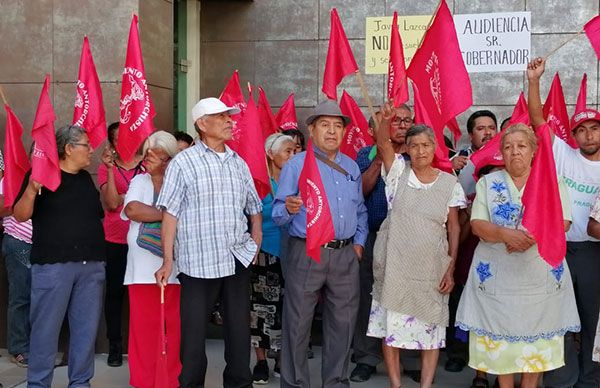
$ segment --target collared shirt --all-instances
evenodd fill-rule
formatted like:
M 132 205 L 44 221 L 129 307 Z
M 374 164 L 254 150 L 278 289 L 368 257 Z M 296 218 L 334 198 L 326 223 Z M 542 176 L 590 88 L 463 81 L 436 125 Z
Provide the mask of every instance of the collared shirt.
M 251 263 L 258 248 L 248 232 L 248 224 L 247 215 L 259 214 L 262 210 L 262 205 L 255 188 L 249 168 L 239 155 L 226 146 L 225 156 L 220 155 L 200 141 L 193 146 L 179 153 L 170 163 L 167 169 L 161 191 L 155 205 L 177 218 L 177 229 L 174 249 L 179 271 L 196 278 L 220 278 L 235 274 L 235 259 L 239 260 L 246 267 Z
M 361 174 L 357 164 L 350 158 L 339 151 L 333 160 L 351 175 L 346 176 L 317 159 L 317 163 L 331 212 L 335 231 L 335 239 L 341 240 L 354 237 L 354 243 L 364 246 L 368 235 L 367 210 L 364 203 Z M 304 162 L 306 151 L 298 154 L 284 165 L 280 177 L 279 185 L 273 205 L 272 217 L 276 224 L 281 226 L 289 223 L 289 234 L 295 237 L 306 238 L 306 208 L 302 206 L 299 213 L 293 215 L 289 214 L 285 206 L 286 196 L 299 195 L 298 181 Z M 314 147 L 315 152 L 324 155 L 318 148 Z

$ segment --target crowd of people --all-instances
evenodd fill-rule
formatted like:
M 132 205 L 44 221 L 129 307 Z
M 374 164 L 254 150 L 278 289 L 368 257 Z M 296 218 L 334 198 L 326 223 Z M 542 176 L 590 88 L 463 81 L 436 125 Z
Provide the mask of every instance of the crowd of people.
M 267 359 L 274 358 L 273 375 L 279 377 L 281 387 L 311 387 L 308 360 L 316 306 L 322 310 L 322 387 L 343 387 L 369 380 L 383 360 L 391 388 L 402 387 L 402 375 L 409 375 L 425 388 L 433 386 L 441 348 L 447 348 L 446 371 L 459 372 L 467 365 L 474 370 L 472 388 L 513 387 L 518 379 L 522 388 L 537 388 L 542 375 L 546 388 L 600 388 L 600 283 L 596 282 L 600 269 L 600 112 L 589 109 L 572 117 L 572 134 L 579 148 L 573 148 L 551 134 L 567 243 L 566 258 L 555 268 L 541 258 L 534 238 L 523 226 L 523 195 L 538 144 L 535 131 L 546 131 L 539 90 L 545 62 L 537 57 L 527 68 L 530 126 L 505 120 L 499 129 L 496 115 L 487 109 L 474 112 L 466 122 L 470 145 L 451 154 L 454 175 L 435 168 L 436 135 L 430 126 L 414 123 L 411 107 L 387 102 L 368 123 L 375 144 L 359 150 L 356 161 L 338 151 L 349 119 L 331 99 L 317 105 L 306 123 L 330 210 L 335 237 L 320 248 L 320 262 L 307 255 L 307 206 L 299 193 L 306 154 L 304 134 L 296 129 L 270 135 L 264 143 L 271 190 L 261 201 L 246 163 L 228 146 L 238 109 L 211 97 L 200 100 L 191 111 L 198 139 L 183 133 L 153 132 L 135 158 L 125 162 L 115 150 L 119 123 L 110 124 L 96 184 L 87 170 L 94 152 L 84 129 L 70 124 L 55 131 L 62 181 L 54 193 L 27 175 L 14 205 L 2 211 L 4 231 L 2 250 L 9 281 L 8 350 L 17 366 L 28 367 L 28 387 L 51 387 L 62 323 L 68 322 L 68 374 L 70 387 L 89 387 L 93 374 L 96 336 L 104 308 L 109 345 L 108 366 L 120 367 L 127 352 L 131 387 L 203 387 L 208 363 L 205 347 L 209 318 L 217 309 L 222 318 L 225 362 L 224 387 L 244 387 L 268 383 L 272 373 Z M 469 157 L 498 135 L 502 158 L 475 166 Z M 410 374 L 402 367 L 401 349 L 420 351 L 422 370 Z M 126 289 L 129 299 L 128 345 L 123 344 L 123 300 Z M 252 348 L 257 361 L 252 370 L 250 363 Z M 350 359 L 357 365 L 350 371 Z

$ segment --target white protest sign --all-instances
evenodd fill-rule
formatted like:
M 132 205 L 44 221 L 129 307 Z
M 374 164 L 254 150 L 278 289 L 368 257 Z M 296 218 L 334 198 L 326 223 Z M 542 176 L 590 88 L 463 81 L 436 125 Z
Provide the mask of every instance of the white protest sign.
M 509 13 L 497 13 L 453 15 L 458 38 L 464 62 L 469 73 L 481 72 L 524 71 L 531 56 L 531 12 L 513 12 Z

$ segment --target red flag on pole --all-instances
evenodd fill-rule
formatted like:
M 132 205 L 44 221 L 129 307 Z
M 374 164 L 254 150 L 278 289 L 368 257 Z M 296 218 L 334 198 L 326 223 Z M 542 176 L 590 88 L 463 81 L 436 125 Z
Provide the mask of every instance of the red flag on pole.
M 413 82 L 412 84 L 413 88 L 414 110 L 414 118 L 415 124 L 424 124 L 432 128 L 435 134 L 436 142 L 436 148 L 432 165 L 441 170 L 453 174 L 452 164 L 448 156 L 449 153 L 445 143 L 443 132 L 443 128 L 437 129 L 432 126 L 432 122 L 426 108 L 421 100 L 420 93 L 417 85 Z
M 474 177 L 477 181 L 476 173 L 482 168 L 489 164 L 498 165 L 503 165 L 503 157 L 500 148 L 500 144 L 501 138 L 506 129 L 495 136 L 470 156 L 470 160 L 475 167 L 475 172 Z M 526 125 L 530 123 L 527 104 L 525 100 L 523 92 L 521 92 L 510 119 L 508 127 L 517 123 L 522 123 Z
M 137 15 L 133 15 L 130 27 L 125 65 L 123 73 L 120 103 L 120 122 L 116 148 L 119 155 L 125 162 L 132 159 L 145 139 L 155 130 L 153 119 L 156 114 L 148 89 L 139 36 Z
M 330 37 L 324 73 L 322 90 L 328 98 L 337 101 L 337 87 L 344 77 L 358 71 L 358 67 L 354 57 L 349 43 L 338 15 L 336 9 L 332 8 L 330 12 Z
M 228 106 L 240 109 L 240 114 L 231 115 L 233 122 L 232 135 L 232 139 L 227 142 L 228 146 L 234 150 L 237 151 L 240 146 L 239 142 L 241 134 L 240 132 L 239 121 L 246 109 L 247 104 L 244 98 L 240 84 L 238 71 L 236 69 L 232 75 L 220 96 L 219 99 Z
M 393 99 L 394 107 L 397 107 L 409 100 L 407 79 L 404 54 L 402 42 L 397 23 L 397 12 L 394 12 L 392 24 L 390 43 L 389 63 L 388 70 L 388 82 L 387 86 L 388 90 L 388 98 Z
M 3 185 L 4 207 L 9 208 L 13 205 L 22 185 L 25 175 L 30 168 L 30 164 L 22 140 L 23 128 L 21 123 L 8 104 L 5 104 L 6 115 L 5 142 L 4 155 L 5 167 Z
M 586 35 L 597 55 L 600 60 L 600 15 L 597 15 L 585 24 L 584 29 Z
M 47 74 L 45 80 L 39 100 L 31 134 L 32 138 L 35 143 L 31 159 L 32 171 L 31 175 L 32 179 L 38 182 L 51 191 L 55 191 L 61 183 L 61 173 L 57 149 L 54 125 L 54 121 L 56 120 L 49 93 L 50 76 Z
M 83 42 L 76 91 L 76 97 L 74 107 L 73 124 L 81 127 L 85 129 L 92 147 L 96 148 L 107 138 L 107 132 L 105 114 L 101 86 L 96 70 L 87 36 L 85 36 Z
M 340 102 L 340 108 L 342 113 L 350 118 L 351 120 L 350 124 L 346 127 L 340 150 L 342 152 L 350 157 L 354 160 L 356 159 L 358 150 L 368 145 L 373 145 L 373 140 L 368 131 L 368 123 L 363 113 L 353 98 L 344 90 Z
M 255 184 L 256 189 L 261 199 L 270 193 L 271 189 L 269 177 L 267 169 L 265 148 L 264 147 L 264 141 L 259 119 L 258 111 L 253 99 L 252 92 L 250 91 L 245 111 L 242 115 L 237 124 L 239 129 L 239 136 L 237 144 L 238 148 L 235 150 L 247 164 L 249 168 Z
M 454 137 L 454 141 L 455 145 L 459 140 L 462 135 L 462 132 L 456 118 L 452 118 L 446 125 L 450 130 L 452 133 Z
M 309 140 L 303 167 L 299 179 L 299 188 L 301 197 L 306 210 L 306 254 L 317 262 L 320 262 L 320 252 L 321 246 L 335 238 L 335 231 L 328 201 L 315 156 L 312 141 Z
M 439 7 L 434 20 L 430 27 L 426 32 L 421 46 L 416 52 L 407 71 L 408 77 L 415 82 L 421 93 L 422 102 L 430 116 L 433 128 L 440 131 L 447 123 L 472 105 L 472 91 L 469 76 L 466 70 L 460 49 L 453 19 L 445 0 L 441 0 Z
M 566 142 L 572 147 L 577 149 L 577 144 L 571 135 L 570 126 L 564 95 L 560 79 L 558 72 L 555 75 L 545 102 L 543 108 L 544 117 L 549 126 L 553 129 L 554 133 Z
M 509 122 L 509 126 L 518 123 L 522 123 L 526 125 L 530 125 L 530 120 L 528 110 L 528 106 L 524 96 L 524 92 L 521 92 L 512 114 Z
M 258 105 L 258 113 L 261 129 L 262 127 L 263 136 L 265 140 L 270 135 L 278 132 L 278 126 L 275 120 L 274 114 L 273 114 L 265 93 L 263 89 L 259 86 Z
M 575 116 L 580 113 L 587 109 L 587 75 L 585 72 L 582 78 L 578 95 L 574 113 L 571 120 L 571 128 L 573 129 L 575 121 L 573 120 Z
M 285 101 L 279 110 L 275 118 L 277 125 L 284 130 L 293 129 L 297 129 L 298 125 L 295 106 L 294 99 L 294 93 L 291 93 Z
M 559 191 L 557 174 L 552 149 L 552 144 L 549 132 L 551 130 L 546 124 L 537 128 L 538 147 L 532 163 L 531 171 L 524 190 L 522 201 L 524 208 L 522 224 L 535 238 L 540 256 L 555 269 L 563 261 L 566 251 L 566 242 L 564 228 L 564 221 Z

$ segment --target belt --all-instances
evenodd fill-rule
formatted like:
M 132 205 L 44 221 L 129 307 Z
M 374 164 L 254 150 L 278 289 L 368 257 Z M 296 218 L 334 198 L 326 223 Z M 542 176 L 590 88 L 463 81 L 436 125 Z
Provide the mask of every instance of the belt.
M 329 249 L 340 249 L 347 245 L 349 245 L 352 241 L 351 237 L 350 239 L 338 240 L 332 240 L 321 246 L 324 248 Z
M 353 238 L 347 238 L 349 239 L 337 240 L 332 240 L 321 246 L 324 248 L 329 249 L 340 249 L 350 244 L 353 240 Z M 305 242 L 306 242 L 306 238 L 291 236 L 293 238 L 301 240 Z

